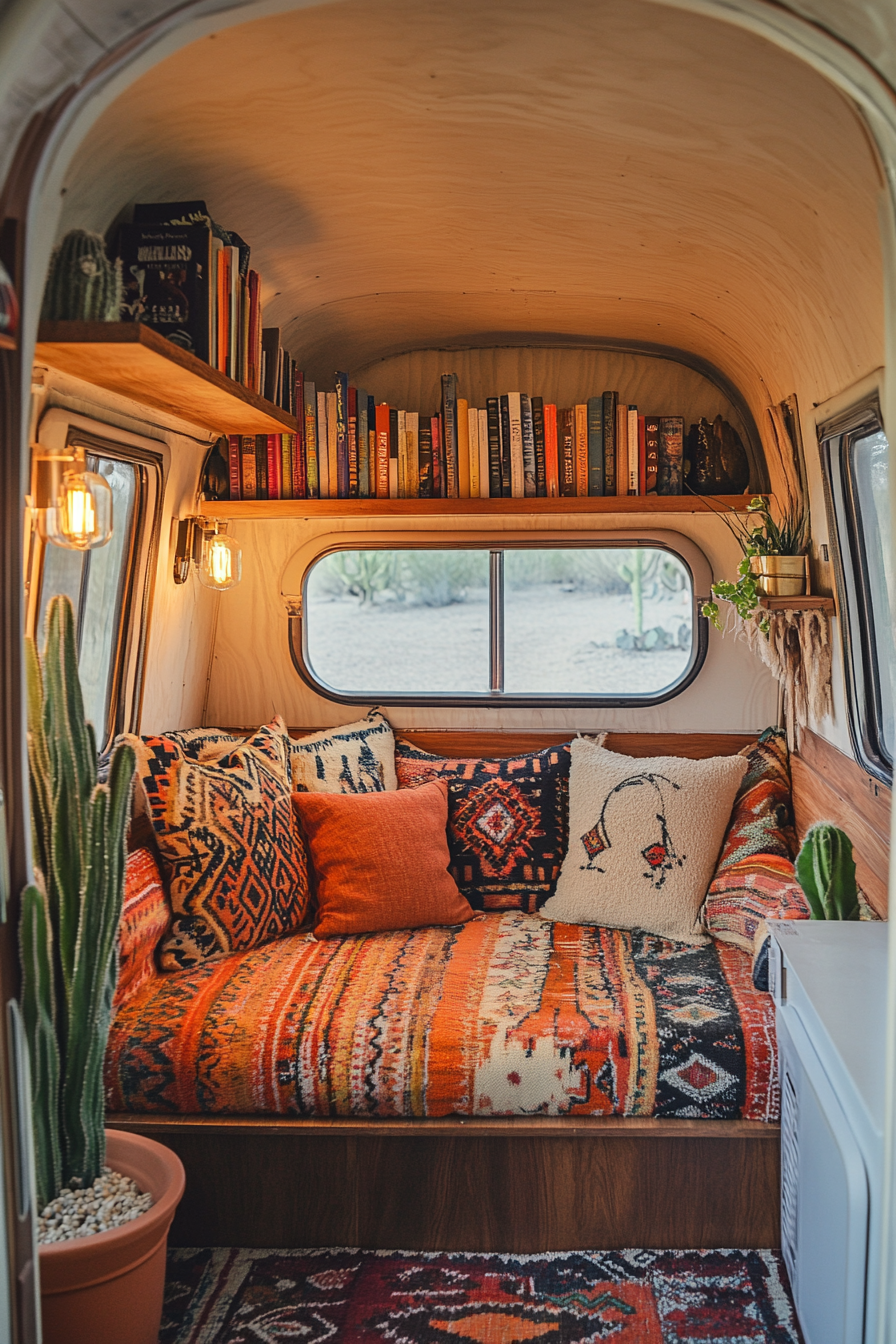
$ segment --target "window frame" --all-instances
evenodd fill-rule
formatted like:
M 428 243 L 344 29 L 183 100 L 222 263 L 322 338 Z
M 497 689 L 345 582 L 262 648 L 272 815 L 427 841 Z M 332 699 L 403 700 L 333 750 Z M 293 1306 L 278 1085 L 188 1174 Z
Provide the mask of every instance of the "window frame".
M 137 730 L 142 696 L 146 649 L 159 544 L 166 473 L 164 455 L 131 441 L 131 436 L 109 437 L 71 417 L 65 427 L 64 448 L 74 444 L 84 447 L 88 457 L 97 456 L 125 463 L 135 468 L 135 493 L 130 541 L 123 563 L 120 610 L 110 659 L 106 718 L 102 733 L 97 728 L 97 747 L 102 753 L 121 732 Z M 46 545 L 32 526 L 28 571 L 29 581 L 26 633 L 37 639 L 41 607 Z M 85 553 L 88 568 L 81 576 L 81 604 L 86 596 L 90 557 L 90 551 Z M 76 625 L 80 650 L 83 610 L 76 612 Z M 55 407 L 47 416 L 60 413 Z
M 881 687 L 876 652 L 875 621 L 861 511 L 852 469 L 852 446 L 856 441 L 878 432 L 886 435 L 878 397 L 874 394 L 817 427 L 836 592 L 846 691 L 848 729 L 854 754 L 868 774 L 891 786 L 894 765 L 883 744 Z
M 691 685 L 704 665 L 709 645 L 709 625 L 700 608 L 708 598 L 713 576 L 707 557 L 691 539 L 672 531 L 634 528 L 619 531 L 452 532 L 430 531 L 399 532 L 395 531 L 348 532 L 319 537 L 299 549 L 285 567 L 281 587 L 288 618 L 288 644 L 291 661 L 301 680 L 316 694 L 332 702 L 351 706 L 372 704 L 417 707 L 544 708 L 645 708 L 662 704 L 678 696 Z M 333 689 L 315 676 L 307 657 L 307 633 L 305 619 L 307 581 L 314 565 L 325 556 L 342 550 L 401 549 L 483 549 L 486 553 L 517 548 L 556 549 L 587 547 L 610 549 L 638 547 L 667 550 L 689 572 L 692 588 L 692 627 L 694 634 L 690 660 L 683 676 L 657 694 L 640 696 L 567 694 L 550 696 L 510 694 L 491 690 L 477 694 L 356 692 L 350 694 Z M 496 623 L 490 610 L 490 667 L 494 660 L 493 645 Z

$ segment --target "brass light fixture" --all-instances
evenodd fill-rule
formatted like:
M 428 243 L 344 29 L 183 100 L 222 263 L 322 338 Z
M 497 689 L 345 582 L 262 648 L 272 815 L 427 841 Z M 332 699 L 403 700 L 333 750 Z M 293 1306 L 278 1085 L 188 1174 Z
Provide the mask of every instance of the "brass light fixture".
M 242 553 L 239 544 L 224 531 L 219 521 L 209 522 L 203 518 L 192 516 L 179 520 L 175 550 L 173 576 L 176 584 L 183 584 L 189 576 L 191 562 L 195 564 L 200 583 L 215 591 L 226 591 L 236 586 L 241 580 Z
M 31 505 L 34 510 L 38 532 L 42 539 L 64 548 L 84 551 L 104 546 L 111 536 L 113 525 L 113 497 L 108 481 L 97 473 L 87 469 L 84 447 L 72 445 L 64 455 L 47 454 L 39 445 L 34 448 Z

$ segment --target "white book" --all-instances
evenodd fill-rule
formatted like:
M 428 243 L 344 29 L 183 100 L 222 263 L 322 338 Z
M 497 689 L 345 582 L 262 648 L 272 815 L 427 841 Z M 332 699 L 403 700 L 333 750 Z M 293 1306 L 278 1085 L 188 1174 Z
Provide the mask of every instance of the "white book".
M 628 456 L 629 484 L 628 491 L 629 495 L 637 495 L 639 491 L 639 459 L 638 410 L 637 406 L 628 406 Z
M 328 436 L 327 397 L 325 392 L 317 392 L 317 429 L 318 467 L 320 483 L 320 499 L 331 498 L 330 491 Z
M 487 410 L 482 409 L 478 411 L 479 474 L 480 488 L 480 498 L 490 498 L 490 470 L 488 436 L 488 415 Z
M 471 406 L 468 410 L 468 437 L 470 498 L 480 498 L 479 453 L 479 411 Z
M 331 498 L 338 498 L 338 464 L 337 441 L 337 395 L 334 391 L 326 393 L 327 421 L 327 442 L 328 472 Z
M 408 498 L 408 472 L 406 412 L 400 409 L 397 413 L 398 476 L 398 498 Z
M 419 498 L 419 412 L 407 412 L 406 417 L 407 452 L 407 494 L 409 498 Z
M 521 411 L 521 400 L 519 392 L 510 392 L 508 398 L 510 437 L 511 493 L 511 498 L 524 498 L 525 492 Z

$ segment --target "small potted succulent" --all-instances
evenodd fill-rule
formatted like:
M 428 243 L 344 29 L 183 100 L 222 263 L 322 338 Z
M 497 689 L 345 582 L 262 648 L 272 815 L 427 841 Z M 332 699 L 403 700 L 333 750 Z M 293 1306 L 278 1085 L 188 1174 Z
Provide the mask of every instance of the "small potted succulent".
M 749 620 L 759 606 L 762 596 L 797 596 L 805 591 L 808 536 L 808 515 L 800 506 L 792 506 L 783 512 L 780 521 L 775 521 L 767 498 L 755 495 L 748 504 L 746 521 L 742 521 L 732 509 L 730 515 L 717 511 L 738 542 L 743 552 L 736 581 L 721 581 L 712 585 L 712 597 L 730 602 L 743 621 Z M 702 613 L 721 631 L 718 602 L 711 600 L 703 604 Z M 768 620 L 764 616 L 758 623 L 763 633 L 768 633 Z
M 44 1344 L 78 1344 L 113 1338 L 120 1344 L 149 1344 L 157 1339 L 162 1306 L 167 1233 L 185 1182 L 180 1159 L 161 1145 L 141 1137 L 104 1129 L 103 1065 L 117 974 L 117 936 L 122 906 L 126 860 L 126 838 L 135 761 L 132 748 L 122 744 L 112 754 L 107 782 L 98 782 L 95 736 L 84 716 L 72 606 L 68 597 L 54 597 L 48 606 L 46 650 L 41 661 L 32 640 L 27 643 L 28 734 L 35 882 L 23 892 L 20 932 L 22 979 L 21 1009 L 29 1049 L 37 1194 L 40 1213 L 38 1238 Z

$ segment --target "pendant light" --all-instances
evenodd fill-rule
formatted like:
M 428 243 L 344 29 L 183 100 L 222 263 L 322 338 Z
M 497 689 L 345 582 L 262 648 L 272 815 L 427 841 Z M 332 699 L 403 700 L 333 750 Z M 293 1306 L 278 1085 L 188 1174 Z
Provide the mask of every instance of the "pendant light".
M 64 548 L 85 551 L 104 546 L 111 537 L 113 525 L 113 500 L 111 488 L 104 477 L 87 469 L 84 448 L 75 446 L 66 456 L 35 455 L 34 483 L 32 497 L 39 534 L 43 540 Z
M 219 591 L 225 591 L 237 585 L 241 579 L 241 548 L 238 543 L 224 533 L 218 531 L 218 524 L 214 523 L 214 531 L 204 533 L 198 570 L 199 579 L 204 586 Z

